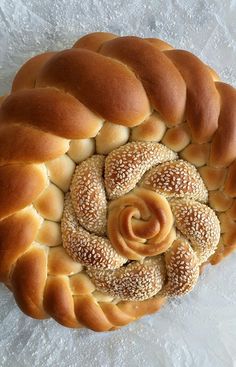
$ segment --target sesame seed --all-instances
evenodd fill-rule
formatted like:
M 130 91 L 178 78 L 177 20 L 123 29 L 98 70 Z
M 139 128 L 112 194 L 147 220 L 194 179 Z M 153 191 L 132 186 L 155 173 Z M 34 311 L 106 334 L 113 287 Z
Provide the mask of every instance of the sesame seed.
M 150 298 L 159 292 L 163 286 L 165 278 L 165 270 L 162 257 L 160 256 L 154 259 L 147 259 L 142 264 L 138 262 L 130 262 L 127 266 L 114 270 L 97 270 L 93 268 L 89 268 L 87 271 L 89 275 L 98 289 L 111 295 L 116 296 L 124 300 L 137 300 L 141 301 Z
M 76 167 L 70 188 L 72 204 L 76 214 L 78 222 L 87 230 L 99 235 L 105 234 L 106 230 L 107 202 L 103 179 L 104 162 L 105 160 L 104 156 L 99 155 L 95 155 L 86 160 Z
M 208 193 L 203 181 L 200 175 L 195 167 L 191 164 L 183 160 L 174 160 L 176 161 L 167 162 L 160 164 L 149 171 L 144 177 L 141 184 L 144 187 L 159 193 L 169 198 L 171 197 L 178 198 L 191 198 L 202 202 L 206 202 L 208 197 Z
M 113 151 L 107 156 L 105 166 L 105 184 L 108 195 L 110 199 L 118 198 L 133 189 L 145 172 L 153 166 L 163 162 L 171 160 L 177 157 L 176 153 L 173 152 L 162 144 L 151 142 L 133 142 L 124 145 Z
M 136 300 L 141 301 L 154 296 L 159 293 L 169 296 L 180 296 L 192 290 L 199 276 L 199 266 L 214 253 L 220 238 L 220 226 L 218 218 L 212 209 L 206 205 L 208 198 L 208 192 L 200 175 L 193 165 L 183 160 L 177 159 L 177 154 L 162 144 L 151 142 L 133 142 L 124 145 L 114 150 L 107 156 L 95 155 L 87 159 L 76 167 L 70 188 L 70 192 L 65 195 L 64 211 L 61 223 L 63 245 L 69 255 L 73 260 L 81 263 L 87 267 L 87 272 L 98 290 L 123 300 Z M 155 196 L 162 196 L 170 207 L 172 212 L 168 217 L 171 222 L 170 226 L 176 234 L 165 249 L 163 254 L 150 257 L 144 257 L 139 261 L 129 261 L 124 253 L 118 253 L 119 247 L 117 251 L 108 237 L 107 218 L 118 202 L 122 204 L 122 208 L 127 206 L 140 207 L 140 201 L 145 207 L 145 218 L 142 218 L 142 211 L 135 211 L 136 217 L 130 219 L 130 226 L 138 220 L 147 223 L 154 214 L 147 215 L 149 206 L 154 208 L 153 201 Z M 153 198 L 147 206 L 141 194 L 142 190 L 152 192 Z M 115 224 L 112 228 L 113 233 L 115 226 L 121 236 L 119 218 L 117 214 Z M 148 238 L 140 238 L 140 245 L 152 245 Z M 140 196 L 134 200 L 136 194 Z
M 174 200 L 170 202 L 173 214 L 174 214 L 177 228 L 191 243 L 198 256 L 200 264 L 207 260 L 214 252 L 219 242 L 220 236 L 220 224 L 218 219 L 215 213 L 211 208 L 206 205 L 190 199 L 181 199 L 179 200 Z
M 72 259 L 85 265 L 93 266 L 94 268 L 105 269 L 111 269 L 118 268 L 128 260 L 116 252 L 107 238 L 92 234 L 79 225 L 77 221 L 75 212 L 73 208 L 69 193 L 68 193 L 65 198 L 63 217 L 61 222 L 63 246 Z

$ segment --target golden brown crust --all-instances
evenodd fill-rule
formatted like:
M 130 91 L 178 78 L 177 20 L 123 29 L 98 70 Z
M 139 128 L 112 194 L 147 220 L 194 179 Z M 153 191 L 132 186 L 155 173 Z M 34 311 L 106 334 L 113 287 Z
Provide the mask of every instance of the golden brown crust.
M 11 280 L 11 284 L 14 294 L 17 303 L 23 312 L 30 316 L 38 319 L 42 319 L 48 317 L 43 307 L 43 297 L 47 276 L 47 259 L 45 250 L 37 247 L 33 247 L 20 257 L 17 261 L 12 274 Z
M 48 258 L 48 274 L 53 275 L 70 275 L 74 274 L 79 273 L 82 269 L 83 268 L 81 264 L 77 262 L 74 262 L 67 254 L 65 250 L 62 246 L 57 246 L 59 247 L 53 247 L 49 249 Z
M 168 129 L 163 139 L 162 138 L 162 143 L 165 145 L 169 148 L 177 152 L 182 151 L 189 144 L 191 140 L 190 133 L 188 125 L 184 123 L 170 129 Z
M 236 220 L 236 200 L 234 199 L 230 208 L 228 209 L 227 213 L 230 217 L 232 220 Z
M 213 166 L 220 167 L 224 167 L 229 165 L 235 158 L 236 127 L 235 120 L 236 122 L 236 90 L 232 87 L 224 83 L 218 82 L 216 86 L 221 98 L 221 107 L 220 114 L 218 122 L 218 128 L 213 138 L 211 149 L 210 162 Z M 227 128 L 224 127 L 227 126 Z
M 54 160 L 48 161 L 46 165 L 48 171 L 48 175 L 51 182 L 52 182 L 62 190 L 62 191 L 67 192 L 69 188 L 70 184 L 75 168 L 75 164 L 73 160 L 67 155 L 64 155 Z
M 68 140 L 56 136 L 27 126 L 23 126 L 15 124 L 10 125 L 0 124 L 0 166 L 4 164 L 21 162 L 24 163 L 39 163 L 54 159 L 63 154 L 68 150 Z
M 234 161 L 229 167 L 228 172 L 225 183 L 224 187 L 224 191 L 230 196 L 232 197 L 236 197 L 236 161 Z
M 172 46 L 166 42 L 165 42 L 162 40 L 155 38 L 146 38 L 145 40 L 149 42 L 160 50 L 160 51 L 169 50 L 173 49 L 173 46 Z
M 192 135 L 194 140 L 199 143 L 207 142 L 213 135 L 217 128 L 217 122 L 220 110 L 220 99 L 216 89 L 215 85 L 209 72 L 205 65 L 195 56 L 189 52 L 180 50 L 170 50 L 163 53 L 171 60 L 178 69 L 185 81 L 187 89 L 186 110 L 185 114 L 187 121 L 190 126 Z
M 97 52 L 102 44 L 107 41 L 109 41 L 117 37 L 117 35 L 111 33 L 103 32 L 96 32 L 85 35 L 78 40 L 76 42 L 73 46 L 73 47 L 78 48 L 82 48 Z
M 96 155 L 86 160 L 77 167 L 70 187 L 72 203 L 67 195 L 62 223 L 62 233 L 63 245 L 70 256 L 75 260 L 80 261 L 88 267 L 87 271 L 99 292 L 95 291 L 93 295 L 97 301 L 111 302 L 115 296 L 123 300 L 143 300 L 156 294 L 164 287 L 165 277 L 165 270 L 160 257 L 147 261 L 144 256 L 156 256 L 169 249 L 173 252 L 170 262 L 167 256 L 166 269 L 171 262 L 171 269 L 175 269 L 173 263 L 178 264 L 178 254 L 181 248 L 180 244 L 177 251 L 172 251 L 172 244 L 176 237 L 172 212 L 175 216 L 175 225 L 191 243 L 187 247 L 182 245 L 184 254 L 189 247 L 190 256 L 181 260 L 186 265 L 180 275 L 168 271 L 169 277 L 166 281 L 168 285 L 168 294 L 183 294 L 191 290 L 195 284 L 198 277 L 200 264 L 213 254 L 219 239 L 219 223 L 212 209 L 197 202 L 197 201 L 207 202 L 207 191 L 201 178 L 195 167 L 182 160 L 167 161 L 177 156 L 160 144 L 147 142 L 136 142 L 127 144 L 113 151 L 107 157 Z M 118 183 L 120 193 L 115 192 L 119 197 L 109 203 L 107 232 L 100 233 L 100 219 L 103 219 L 103 213 L 98 206 L 107 203 L 104 194 L 104 184 L 107 190 L 111 187 L 110 180 Z M 143 173 L 158 162 L 159 166 L 151 168 L 142 182 L 148 188 L 138 187 L 134 188 Z M 132 263 L 122 267 L 127 258 L 133 260 L 144 260 L 142 264 Z M 105 160 L 108 174 L 103 182 L 102 175 Z M 117 254 L 125 256 L 125 258 L 117 258 Z M 117 251 L 112 253 L 112 247 Z M 100 192 L 104 195 L 99 198 Z M 186 198 L 192 199 L 186 202 Z M 130 173 L 127 178 L 126 172 Z M 174 289 L 177 284 L 178 290 Z M 131 192 L 125 194 L 126 190 Z
M 32 165 L 15 165 L 8 165 L 0 167 L 0 220 L 24 208 L 33 202 L 48 184 L 46 174 L 42 166 Z
M 47 283 L 45 288 L 44 299 L 44 307 L 46 312 L 58 322 L 63 325 L 68 327 L 75 328 L 81 327 L 76 318 L 74 311 L 74 302 L 72 297 L 70 288 L 68 283 L 68 279 L 61 276 L 51 277 L 49 276 L 47 279 Z
M 60 225 L 61 224 L 51 221 L 44 220 L 37 234 L 36 238 L 36 242 L 49 247 L 59 246 L 62 242 Z
M 60 221 L 62 216 L 64 203 L 64 197 L 63 193 L 58 187 L 51 183 L 50 183 L 44 191 L 40 194 L 36 200 L 35 199 L 34 205 L 39 214 L 46 219 L 56 222 Z
M 120 310 L 119 306 L 111 303 L 107 303 L 103 302 L 105 303 L 100 303 L 100 306 L 102 310 L 106 315 L 108 319 L 111 323 L 117 327 L 123 326 L 135 320 L 135 318 Z
M 137 37 L 121 37 L 105 43 L 101 48 L 99 53 L 117 59 L 130 67 L 139 77 L 153 106 L 169 124 L 175 124 L 183 121 L 185 107 L 186 93 L 186 86 L 179 72 L 163 53 L 149 43 Z M 145 63 L 140 56 L 140 54 L 145 55 Z M 168 93 L 171 89 L 172 93 Z
M 111 152 L 113 150 L 126 143 L 129 139 L 129 131 L 128 127 L 106 121 L 96 137 L 96 150 L 98 154 L 107 154 Z
M 42 67 L 55 53 L 56 52 L 45 52 L 47 53 L 40 54 L 33 57 L 23 64 L 24 65 L 20 68 L 15 77 L 12 86 L 12 92 L 14 92 L 21 89 L 30 89 L 35 87 L 35 84 L 39 71 Z
M 69 327 L 85 326 L 97 331 L 113 330 L 147 314 L 157 311 L 165 302 L 164 294 L 172 295 L 182 293 L 192 288 L 198 276 L 200 264 L 215 250 L 219 233 L 218 222 L 212 211 L 205 213 L 203 237 L 209 224 L 215 229 L 207 246 L 193 236 L 188 236 L 191 244 L 172 228 L 167 238 L 173 245 L 162 257 L 162 264 L 167 269 L 162 274 L 166 286 L 160 294 L 143 301 L 123 301 L 98 291 L 83 265 L 72 260 L 63 249 L 60 225 L 64 204 L 64 192 L 68 191 L 76 163 L 83 161 L 95 153 L 113 155 L 113 151 L 129 141 L 146 143 L 150 154 L 150 142 L 159 143 L 172 151 L 169 159 L 177 159 L 177 155 L 197 167 L 208 191 L 209 205 L 217 212 L 221 227 L 221 237 L 216 251 L 210 258 L 211 263 L 219 262 L 236 248 L 236 123 L 236 94 L 235 89 L 221 82 L 214 71 L 189 52 L 178 50 L 158 39 L 143 39 L 136 37 L 121 37 L 108 33 L 97 32 L 83 37 L 75 43 L 73 49 L 55 53 L 47 53 L 34 57 L 23 65 L 15 77 L 10 95 L 1 98 L 0 123 L 0 278 L 13 292 L 20 308 L 29 315 L 36 318 L 52 317 L 60 323 Z M 175 216 L 175 225 L 184 232 L 188 222 L 184 223 L 175 202 L 171 203 Z M 184 252 L 185 258 L 184 263 L 189 269 L 172 273 L 172 264 L 176 265 Z M 145 169 L 127 191 L 135 187 L 144 172 L 159 162 L 144 163 Z M 114 251 L 114 261 L 123 264 L 127 259 L 118 254 Z M 187 209 L 191 211 L 199 204 L 197 211 L 201 214 L 202 204 L 193 202 Z M 110 198 L 115 198 L 107 180 L 105 173 L 105 185 Z M 145 229 L 132 222 L 131 228 L 139 234 Z M 160 243 L 161 251 L 166 251 L 170 244 Z M 88 232 L 88 244 L 92 238 Z M 176 283 L 183 286 L 174 289 Z M 204 194 L 199 200 L 206 201 Z M 145 269 L 145 263 L 139 269 Z
M 70 139 L 82 139 L 96 135 L 101 126 L 101 120 L 75 98 L 68 94 L 63 93 L 53 88 L 36 88 L 38 89 L 20 91 L 10 95 L 4 100 L 0 113 L 0 125 L 20 124 L 28 126 L 31 126 L 54 135 Z
M 132 302 L 119 302 L 118 307 L 123 311 L 124 311 L 131 316 L 135 318 L 139 318 L 147 314 L 149 314 L 153 313 L 157 311 L 165 304 L 166 300 L 166 298 L 162 296 L 157 296 L 150 299 L 140 302 L 130 301 Z
M 164 122 L 156 112 L 154 112 L 140 125 L 137 126 L 132 129 L 132 133 L 131 138 L 132 141 L 154 141 L 159 142 L 162 138 L 166 130 L 166 125 Z
M 30 246 L 34 240 L 41 223 L 40 218 L 32 207 L 18 212 L 15 214 L 1 221 L 0 222 L 0 281 L 8 283 L 10 273 L 12 269 L 17 260 Z
M 41 70 L 36 86 L 39 87 L 47 87 L 52 86 L 70 93 L 79 100 L 92 111 L 95 111 L 99 116 L 109 121 L 127 126 L 135 126 L 143 121 L 150 111 L 149 102 L 141 82 L 135 76 L 127 67 L 116 61 L 85 49 L 76 48 L 60 52 L 50 59 L 48 63 Z
M 204 144 L 202 144 L 190 143 L 187 147 L 180 152 L 180 156 L 197 167 L 201 167 L 207 164 L 207 163 L 209 159 L 210 146 L 208 143 Z
M 70 146 L 68 151 L 67 153 L 70 158 L 76 163 L 82 162 L 82 161 L 91 156 L 92 156 L 95 151 L 95 139 L 87 138 L 89 139 L 77 139 L 70 142 Z
M 75 311 L 76 317 L 80 320 L 81 324 L 95 331 L 106 331 L 110 330 L 113 326 L 113 324 L 111 324 L 103 311 L 99 306 L 94 300 L 94 298 L 90 295 L 87 295 L 83 296 L 79 296 L 75 297 L 74 303 L 75 307 Z
M 96 290 L 94 289 L 96 289 L 89 276 L 84 272 L 80 272 L 80 273 L 70 277 L 70 286 L 73 294 L 75 295 L 79 295 L 90 294 Z
M 0 96 L 0 105 L 1 105 L 5 97 L 6 96 Z
M 224 183 L 227 170 L 225 168 L 221 169 L 205 165 L 199 169 L 199 171 L 208 190 L 216 190 L 223 186 Z

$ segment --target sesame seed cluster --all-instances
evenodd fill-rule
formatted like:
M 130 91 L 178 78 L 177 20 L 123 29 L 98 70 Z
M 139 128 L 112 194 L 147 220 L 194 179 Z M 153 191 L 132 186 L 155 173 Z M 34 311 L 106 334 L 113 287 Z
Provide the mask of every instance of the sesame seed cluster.
M 98 290 L 104 293 L 121 300 L 141 301 L 159 294 L 171 296 L 183 295 L 191 290 L 197 282 L 200 265 L 214 253 L 220 237 L 220 227 L 218 219 L 213 210 L 207 205 L 208 192 L 202 179 L 196 168 L 190 163 L 178 158 L 178 154 L 162 144 L 154 142 L 131 142 L 112 150 L 107 156 L 94 155 L 85 160 L 76 167 L 69 190 L 65 198 L 64 211 L 61 223 L 63 246 L 72 259 L 84 265 L 87 273 Z

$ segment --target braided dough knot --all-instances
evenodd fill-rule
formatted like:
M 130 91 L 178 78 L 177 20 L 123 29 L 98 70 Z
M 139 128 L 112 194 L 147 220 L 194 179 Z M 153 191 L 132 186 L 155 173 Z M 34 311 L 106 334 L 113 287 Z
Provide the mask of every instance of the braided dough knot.
M 145 300 L 159 293 L 167 295 L 180 295 L 190 291 L 196 283 L 199 275 L 199 266 L 211 256 L 219 242 L 220 230 L 219 222 L 213 210 L 204 204 L 208 198 L 208 192 L 196 168 L 189 163 L 178 158 L 177 154 L 161 144 L 152 142 L 132 142 L 113 150 L 108 156 L 94 155 L 77 166 L 70 187 L 70 192 L 66 196 L 64 212 L 62 220 L 62 231 L 63 245 L 70 256 L 87 267 L 87 272 L 97 289 L 123 300 Z

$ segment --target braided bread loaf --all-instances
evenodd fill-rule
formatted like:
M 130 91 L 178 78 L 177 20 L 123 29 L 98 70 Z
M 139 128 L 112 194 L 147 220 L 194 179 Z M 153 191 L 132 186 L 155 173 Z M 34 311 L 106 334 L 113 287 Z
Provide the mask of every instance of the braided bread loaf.
M 58 322 L 69 327 L 87 327 L 97 331 L 112 330 L 160 309 L 168 297 L 182 295 L 190 291 L 197 282 L 200 267 L 207 262 L 215 264 L 232 252 L 236 245 L 236 93 L 234 88 L 219 81 L 217 74 L 191 53 L 173 49 L 169 44 L 157 39 L 143 39 L 135 37 L 121 37 L 108 33 L 93 33 L 79 39 L 71 49 L 59 52 L 46 53 L 34 57 L 24 64 L 15 77 L 10 95 L 1 99 L 0 124 L 0 281 L 4 282 L 14 294 L 17 303 L 23 312 L 34 318 L 42 319 L 52 317 Z

